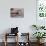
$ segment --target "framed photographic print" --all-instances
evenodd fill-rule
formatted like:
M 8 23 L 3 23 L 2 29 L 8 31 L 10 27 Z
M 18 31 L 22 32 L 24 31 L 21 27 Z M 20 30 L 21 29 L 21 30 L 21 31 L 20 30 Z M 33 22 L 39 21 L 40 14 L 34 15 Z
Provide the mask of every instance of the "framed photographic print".
M 37 0 L 37 15 L 40 17 L 44 17 L 42 18 L 46 17 L 46 0 Z
M 10 16 L 13 17 L 21 17 L 19 18 L 24 17 L 24 8 L 10 8 Z
M 37 0 L 36 8 L 37 6 L 36 10 L 37 9 L 36 19 L 36 23 L 39 25 L 46 25 L 45 22 L 46 24 L 46 0 Z

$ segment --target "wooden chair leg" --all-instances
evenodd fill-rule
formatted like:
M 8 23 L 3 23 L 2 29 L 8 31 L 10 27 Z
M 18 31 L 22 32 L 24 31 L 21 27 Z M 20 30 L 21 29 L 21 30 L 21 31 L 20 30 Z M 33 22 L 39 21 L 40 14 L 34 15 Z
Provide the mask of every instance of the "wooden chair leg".
M 5 35 L 5 46 L 7 46 L 7 32 Z
M 18 33 L 17 35 L 17 46 L 18 46 Z
M 16 37 L 15 36 L 16 40 L 15 38 L 16 42 L 15 46 L 18 46 L 18 33 Z
M 7 46 L 7 42 L 5 40 L 5 46 Z

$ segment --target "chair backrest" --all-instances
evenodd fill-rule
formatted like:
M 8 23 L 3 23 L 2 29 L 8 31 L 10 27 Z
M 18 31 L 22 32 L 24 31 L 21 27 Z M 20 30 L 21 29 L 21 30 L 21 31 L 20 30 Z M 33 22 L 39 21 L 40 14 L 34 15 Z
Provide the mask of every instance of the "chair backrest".
M 14 28 L 11 28 L 11 34 L 19 33 L 18 32 L 18 27 Z

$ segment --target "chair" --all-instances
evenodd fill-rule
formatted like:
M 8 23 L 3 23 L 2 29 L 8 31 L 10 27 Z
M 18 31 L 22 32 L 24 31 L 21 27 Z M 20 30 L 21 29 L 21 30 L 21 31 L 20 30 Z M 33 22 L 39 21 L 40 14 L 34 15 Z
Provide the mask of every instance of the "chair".
M 22 40 L 25 39 L 26 41 L 21 42 L 20 41 L 19 46 L 30 46 L 29 39 L 29 33 L 21 33 Z
M 7 38 L 14 37 L 12 36 L 17 36 L 17 37 L 16 41 L 17 39 L 16 46 L 18 46 L 18 27 L 15 28 L 11 28 L 11 33 L 5 33 L 5 46 L 7 46 L 8 42 L 7 43 Z

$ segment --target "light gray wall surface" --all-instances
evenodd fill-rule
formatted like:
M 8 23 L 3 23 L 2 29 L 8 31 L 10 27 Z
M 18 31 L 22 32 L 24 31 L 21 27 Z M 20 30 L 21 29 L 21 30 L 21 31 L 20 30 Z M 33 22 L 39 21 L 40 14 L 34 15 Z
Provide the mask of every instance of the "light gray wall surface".
M 2 34 L 6 32 L 10 32 L 9 31 L 8 29 L 12 27 L 17 27 L 15 26 L 19 27 L 19 32 L 29 32 L 30 33 L 30 37 L 32 37 L 32 32 L 33 32 L 30 26 L 33 24 L 36 24 L 36 0 L 0 0 L 0 34 Z M 24 18 L 11 18 L 10 15 L 10 8 L 24 8 Z

